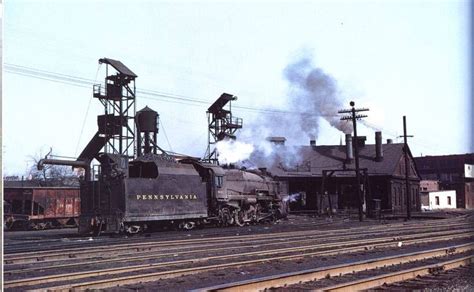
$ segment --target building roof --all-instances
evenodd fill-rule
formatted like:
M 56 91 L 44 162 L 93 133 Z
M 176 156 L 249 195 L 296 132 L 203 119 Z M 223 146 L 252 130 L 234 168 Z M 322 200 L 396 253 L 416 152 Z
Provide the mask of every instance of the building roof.
M 120 61 L 108 58 L 102 58 L 98 60 L 101 63 L 105 63 L 110 65 L 115 68 L 118 72 L 124 75 L 135 78 L 138 76 L 133 72 L 126 66 Z
M 236 97 L 230 94 L 226 93 L 222 93 L 220 97 L 208 108 L 208 112 L 211 113 L 216 113 L 222 110 L 222 109 L 229 101 L 236 100 Z
M 257 164 L 260 166 L 267 166 L 268 171 L 273 175 L 281 177 L 297 177 L 308 176 L 315 177 L 322 176 L 324 170 L 332 170 L 355 169 L 355 162 L 353 158 L 349 164 L 346 159 L 346 146 L 323 145 L 321 146 L 302 146 L 298 147 L 292 152 L 299 156 L 299 163 L 294 163 L 290 165 L 284 163 L 284 156 L 278 155 L 271 165 L 265 165 L 265 159 L 260 159 Z M 383 144 L 383 161 L 375 161 L 376 154 L 375 145 L 366 145 L 359 148 L 359 165 L 361 169 L 366 168 L 369 175 L 396 176 L 398 166 L 403 157 L 403 148 L 404 144 Z M 354 176 L 354 171 L 347 171 L 345 172 L 336 172 L 332 176 Z M 281 153 L 286 153 L 286 146 L 280 146 Z M 411 152 L 409 157 L 412 158 Z
M 416 157 L 414 158 L 419 168 L 420 173 L 443 172 L 464 172 L 464 164 L 474 164 L 474 153 L 470 153 L 468 154 L 442 155 L 438 156 L 430 156 Z

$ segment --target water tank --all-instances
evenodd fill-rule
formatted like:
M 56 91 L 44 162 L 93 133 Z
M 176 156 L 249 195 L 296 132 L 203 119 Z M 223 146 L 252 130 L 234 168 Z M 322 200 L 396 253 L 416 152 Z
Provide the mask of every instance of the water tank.
M 146 107 L 136 113 L 136 121 L 138 132 L 158 132 L 158 116 L 159 116 L 157 112 L 151 109 L 146 106 Z

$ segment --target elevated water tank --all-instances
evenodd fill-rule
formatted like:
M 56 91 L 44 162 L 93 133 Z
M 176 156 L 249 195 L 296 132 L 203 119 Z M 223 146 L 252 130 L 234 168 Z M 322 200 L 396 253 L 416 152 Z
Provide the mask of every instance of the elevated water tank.
M 151 132 L 155 133 L 158 132 L 158 118 L 159 116 L 157 112 L 153 110 L 146 106 L 146 107 L 136 113 L 136 123 L 138 132 Z

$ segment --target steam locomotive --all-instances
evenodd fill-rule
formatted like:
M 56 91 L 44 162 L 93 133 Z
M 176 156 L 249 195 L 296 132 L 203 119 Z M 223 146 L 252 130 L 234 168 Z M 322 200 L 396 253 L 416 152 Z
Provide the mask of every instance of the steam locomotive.
M 146 107 L 135 114 L 135 74 L 120 61 L 102 57 L 98 62 L 107 65 L 107 72 L 113 68 L 116 72 L 105 77 L 105 91 L 100 85 L 95 85 L 93 95 L 104 105 L 105 113 L 97 117 L 98 131 L 89 142 L 76 160 L 42 159 L 38 164 L 39 170 L 46 164 L 67 165 L 85 170 L 85 175 L 80 187 L 81 211 L 79 218 L 79 233 L 121 232 L 136 233 L 161 224 L 172 224 L 185 229 L 191 229 L 201 224 L 214 223 L 221 226 L 240 225 L 274 219 L 286 215 L 287 207 L 283 196 L 288 193 L 286 185 L 273 179 L 264 172 L 253 172 L 235 169 L 228 169 L 190 157 L 171 155 L 161 149 L 157 144 L 158 122 L 158 113 Z M 233 121 L 228 112 L 221 107 L 233 97 L 229 95 L 223 94 L 212 107 L 219 106 L 218 115 L 227 123 Z M 93 160 L 99 161 L 99 165 L 90 167 Z
M 180 228 L 189 229 L 208 223 L 214 223 L 219 226 L 240 225 L 275 219 L 286 215 L 287 209 L 286 204 L 281 194 L 286 193 L 285 186 L 266 175 L 235 169 L 225 169 L 214 164 L 204 163 L 194 159 L 180 159 L 170 156 L 149 153 L 129 162 L 124 156 L 103 153 L 100 157 L 102 171 L 98 181 L 84 182 L 81 188 L 81 215 L 79 219 L 79 233 L 115 232 L 136 233 L 164 224 L 172 224 Z
M 106 153 L 101 153 L 97 156 L 100 163 L 100 171 L 96 180 L 83 180 L 80 187 L 81 211 L 79 218 L 79 233 L 97 235 L 103 232 L 125 233 L 132 234 L 165 225 L 173 225 L 179 228 L 188 230 L 207 224 L 213 224 L 219 226 L 242 225 L 274 220 L 287 216 L 288 206 L 284 195 L 288 193 L 286 184 L 275 180 L 263 171 L 248 171 L 237 169 L 227 169 L 217 165 L 203 162 L 193 158 L 185 158 L 161 154 L 147 153 L 129 162 L 128 156 Z M 60 164 L 55 159 L 42 159 L 39 166 L 50 163 Z

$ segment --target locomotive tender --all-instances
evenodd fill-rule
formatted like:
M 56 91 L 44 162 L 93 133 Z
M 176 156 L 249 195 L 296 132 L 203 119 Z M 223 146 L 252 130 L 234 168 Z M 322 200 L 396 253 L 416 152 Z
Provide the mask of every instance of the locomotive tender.
M 85 169 L 85 176 L 80 187 L 81 209 L 79 220 L 79 233 L 121 232 L 128 233 L 136 233 L 155 226 L 165 224 L 175 224 L 184 229 L 191 229 L 198 225 L 209 223 L 215 223 L 220 226 L 237 225 L 274 219 L 287 214 L 287 206 L 283 196 L 288 193 L 286 184 L 276 181 L 264 172 L 253 172 L 235 169 L 226 169 L 214 164 L 204 162 L 197 159 L 184 156 L 169 155 L 157 145 L 158 121 L 158 113 L 146 107 L 135 114 L 135 80 L 137 76 L 120 61 L 102 57 L 98 62 L 111 67 L 117 72 L 105 78 L 105 93 L 100 85 L 94 85 L 94 97 L 98 98 L 104 106 L 105 114 L 97 116 L 98 130 L 76 160 L 43 159 L 37 164 L 40 170 L 44 164 L 68 165 Z M 91 169 L 91 164 L 94 159 L 100 163 Z

